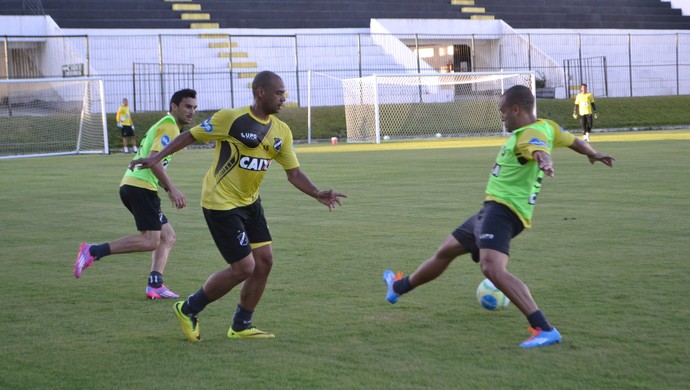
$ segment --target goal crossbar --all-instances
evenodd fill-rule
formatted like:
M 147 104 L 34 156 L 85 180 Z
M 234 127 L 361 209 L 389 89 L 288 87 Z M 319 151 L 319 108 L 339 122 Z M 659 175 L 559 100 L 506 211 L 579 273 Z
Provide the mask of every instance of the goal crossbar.
M 348 142 L 380 142 L 390 140 L 497 135 L 505 133 L 498 109 L 498 101 L 505 90 L 515 85 L 524 85 L 535 92 L 535 77 L 533 72 L 519 71 L 515 72 L 480 72 L 413 74 L 381 74 L 342 80 Z

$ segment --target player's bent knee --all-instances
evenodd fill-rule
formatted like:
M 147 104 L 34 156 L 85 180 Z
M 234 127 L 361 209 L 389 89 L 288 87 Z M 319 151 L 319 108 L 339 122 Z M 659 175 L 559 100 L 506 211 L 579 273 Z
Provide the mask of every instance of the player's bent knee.
M 146 241 L 145 246 L 146 247 L 145 250 L 149 251 L 153 251 L 159 248 L 161 242 L 160 240 L 157 240 L 153 241 Z
M 499 260 L 483 257 L 481 257 L 480 264 L 480 269 L 483 275 L 493 281 L 500 277 L 502 274 L 507 273 L 506 262 Z
M 166 245 L 164 246 L 172 247 L 176 242 L 176 237 L 173 233 L 172 235 L 163 237 L 161 237 L 160 244 L 161 245 Z
M 255 244 L 252 244 L 252 254 L 254 258 L 255 266 L 254 273 L 269 273 L 272 267 L 273 263 L 273 255 L 271 247 L 269 242 L 261 243 L 262 245 L 255 246 Z
M 269 254 L 270 255 L 255 256 L 255 269 L 258 268 L 271 270 L 273 263 L 273 256 Z
M 256 264 L 252 256 L 248 256 L 243 259 L 237 262 L 231 264 L 231 270 L 234 275 L 239 278 L 245 280 L 251 276 L 255 270 Z

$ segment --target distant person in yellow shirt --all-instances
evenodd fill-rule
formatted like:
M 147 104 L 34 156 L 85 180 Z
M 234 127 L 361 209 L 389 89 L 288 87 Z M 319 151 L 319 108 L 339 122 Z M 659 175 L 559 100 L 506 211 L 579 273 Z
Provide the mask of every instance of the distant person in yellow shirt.
M 573 118 L 577 119 L 579 113 L 580 122 L 583 133 L 583 140 L 589 142 L 590 138 L 589 134 L 593 126 L 593 118 L 597 119 L 597 112 L 594 99 L 592 94 L 587 92 L 587 84 L 582 83 L 580 87 L 580 93 L 576 96 L 574 104 Z
M 129 153 L 128 144 L 128 140 L 133 149 L 134 153 L 137 153 L 138 151 L 136 144 L 136 140 L 134 134 L 135 128 L 133 124 L 130 111 L 128 105 L 128 99 L 124 98 L 122 102 L 122 106 L 119 107 L 116 116 L 117 123 L 117 127 L 121 130 L 122 139 L 123 141 L 124 153 Z

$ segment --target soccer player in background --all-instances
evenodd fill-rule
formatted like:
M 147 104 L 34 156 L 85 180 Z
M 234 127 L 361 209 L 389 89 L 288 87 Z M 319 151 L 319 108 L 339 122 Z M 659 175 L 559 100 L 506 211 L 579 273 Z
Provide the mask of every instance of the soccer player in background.
M 263 294 L 273 262 L 272 240 L 259 195 L 259 189 L 267 169 L 273 160 L 277 161 L 285 171 L 289 182 L 298 189 L 332 210 L 346 196 L 331 189 L 321 190 L 302 172 L 294 150 L 292 132 L 286 124 L 274 116 L 282 107 L 286 99 L 285 83 L 276 73 L 263 71 L 256 75 L 252 83 L 254 100 L 252 106 L 219 110 L 210 118 L 179 137 L 160 152 L 147 158 L 133 160 L 129 166 L 144 168 L 155 166 L 160 159 L 191 144 L 196 140 L 205 142 L 216 141 L 215 158 L 203 181 L 201 200 L 204 216 L 213 239 L 228 266 L 210 276 L 199 290 L 184 301 L 177 302 L 173 309 L 187 339 L 194 342 L 201 341 L 198 316 L 207 305 L 219 299 L 241 283 L 240 300 L 227 336 L 234 339 L 275 337 L 272 333 L 261 331 L 252 325 L 252 316 Z
M 128 140 L 132 148 L 134 153 L 137 153 L 138 151 L 136 143 L 136 139 L 134 135 L 135 128 L 131 117 L 131 113 L 129 109 L 128 103 L 128 99 L 124 98 L 121 105 L 118 109 L 116 116 L 117 123 L 117 127 L 121 130 L 122 140 L 124 149 L 124 153 L 129 153 L 128 144 Z
M 590 132 L 593 126 L 593 119 L 598 117 L 594 99 L 592 94 L 587 92 L 587 84 L 582 83 L 580 87 L 580 92 L 575 99 L 573 113 L 573 118 L 577 119 L 579 113 L 580 122 L 583 133 L 583 140 L 590 142 Z
M 113 254 L 140 252 L 152 252 L 152 264 L 145 295 L 149 299 L 174 298 L 180 297 L 167 288 L 163 280 L 163 273 L 176 239 L 175 232 L 167 218 L 162 212 L 158 192 L 160 187 L 166 191 L 174 207 L 180 209 L 186 207 L 186 196 L 176 188 L 166 171 L 172 157 L 171 155 L 147 169 L 127 169 L 121 181 L 119 193 L 123 204 L 133 216 L 139 234 L 127 236 L 101 244 L 81 244 L 74 267 L 74 274 L 78 279 L 84 270 L 103 257 Z M 184 89 L 173 93 L 169 106 L 170 112 L 151 127 L 142 141 L 141 148 L 135 157 L 146 157 L 162 149 L 179 136 L 183 126 L 191 123 L 197 107 L 195 90 Z
M 554 176 L 554 166 L 550 155 L 553 147 L 568 147 L 574 151 L 587 156 L 591 163 L 599 161 L 610 167 L 614 161 L 613 157 L 595 150 L 587 143 L 578 139 L 551 120 L 537 118 L 535 112 L 535 98 L 530 89 L 524 86 L 514 86 L 507 90 L 501 98 L 499 107 L 502 120 L 511 136 L 500 150 L 489 178 L 483 206 L 479 212 L 468 219 L 447 237 L 433 256 L 424 262 L 409 276 L 387 270 L 382 274 L 387 287 L 386 299 L 393 305 L 404 294 L 439 277 L 456 257 L 469 253 L 474 261 L 479 263 L 482 273 L 513 302 L 526 317 L 531 327 L 533 336 L 521 343 L 520 347 L 533 348 L 561 342 L 561 335 L 547 320 L 533 299 L 527 286 L 507 270 L 511 240 L 526 228 L 530 227 L 535 201 L 541 189 L 544 175 Z

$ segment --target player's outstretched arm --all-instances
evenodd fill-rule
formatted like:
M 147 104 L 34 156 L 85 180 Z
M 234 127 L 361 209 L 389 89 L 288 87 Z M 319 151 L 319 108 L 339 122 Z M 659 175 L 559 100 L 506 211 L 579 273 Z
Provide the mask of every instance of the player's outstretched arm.
M 593 164 L 598 161 L 612 168 L 615 158 L 607 154 L 598 151 L 591 147 L 592 146 L 588 143 L 576 138 L 572 145 L 570 145 L 570 149 L 587 156 L 591 164 Z
M 158 180 L 159 186 L 163 188 L 166 192 L 172 203 L 173 207 L 180 209 L 186 207 L 187 200 L 185 196 L 174 184 L 168 175 L 162 163 L 158 162 L 150 168 Z
M 177 137 L 169 144 L 160 151 L 145 158 L 136 159 L 131 161 L 128 168 L 133 171 L 135 167 L 142 169 L 151 168 L 165 157 L 178 151 L 194 143 L 195 139 L 188 130 Z
M 533 158 L 537 163 L 539 167 L 547 176 L 552 177 L 554 176 L 555 172 L 553 165 L 553 161 L 548 153 L 542 150 L 538 150 L 533 153 Z
M 326 205 L 331 212 L 334 209 L 336 204 L 342 206 L 341 198 L 347 198 L 347 195 L 337 192 L 332 189 L 324 190 L 319 190 L 303 172 L 298 168 L 286 170 L 288 181 L 294 186 L 306 194 L 314 198 L 322 204 Z

